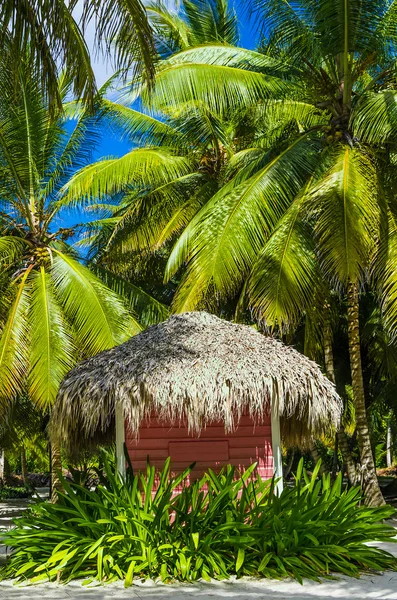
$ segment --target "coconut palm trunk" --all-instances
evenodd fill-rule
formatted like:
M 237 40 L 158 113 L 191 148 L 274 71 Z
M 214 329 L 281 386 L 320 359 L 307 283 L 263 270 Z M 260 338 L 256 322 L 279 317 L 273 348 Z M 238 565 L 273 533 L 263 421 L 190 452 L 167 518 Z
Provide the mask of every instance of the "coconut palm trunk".
M 332 333 L 331 326 L 329 322 L 327 322 L 324 329 L 324 337 L 323 341 L 324 345 L 324 357 L 326 374 L 329 380 L 335 383 L 334 357 L 333 353 L 332 338 Z M 330 310 L 327 307 L 326 310 Z
M 392 451 L 392 430 L 391 428 L 390 419 L 388 420 L 387 429 L 386 450 L 386 461 L 387 467 L 391 467 L 393 462 Z
M 52 443 L 51 448 L 51 482 L 50 497 L 52 502 L 56 502 L 58 497 L 58 491 L 63 491 L 63 487 L 60 478 L 61 473 L 62 475 L 62 467 L 61 450 L 59 445 Z
M 356 282 L 350 281 L 348 285 L 348 307 L 347 311 L 348 315 L 348 327 L 349 349 L 352 384 L 356 417 L 357 432 L 360 455 L 362 475 L 362 483 L 366 503 L 373 506 L 378 506 L 385 503 L 379 487 L 371 444 L 365 402 L 365 396 L 362 370 L 360 342 L 359 321 L 359 310 L 358 287 Z
M 327 311 L 327 318 L 324 330 L 324 337 L 323 341 L 324 345 L 324 356 L 325 368 L 328 379 L 334 383 L 335 383 L 334 357 L 333 353 L 332 338 L 332 332 L 329 315 L 329 306 L 324 307 Z M 335 478 L 337 469 L 338 459 L 338 448 L 339 444 L 338 439 L 338 431 L 335 436 L 334 452 L 333 456 L 332 469 L 332 474 Z
M 348 479 L 351 485 L 357 485 L 360 480 L 356 465 L 351 453 L 347 436 L 342 423 L 336 434 L 335 439 L 335 445 L 332 471 L 334 476 L 336 475 L 337 462 L 338 458 L 337 458 L 339 447 L 342 454 L 346 473 L 347 473 Z M 335 384 L 335 378 L 334 359 L 332 341 L 332 332 L 330 324 L 327 323 L 324 330 L 324 358 L 327 377 Z
M 28 483 L 28 475 L 26 459 L 26 452 L 24 446 L 22 446 L 21 449 L 20 453 L 21 463 L 21 473 L 23 482 L 26 486 Z
M 11 471 L 10 466 L 6 452 L 4 451 L 3 459 L 4 463 L 4 471 L 3 482 L 6 486 L 10 483 L 11 477 Z
M 316 464 L 321 460 L 322 460 L 316 444 L 316 440 L 312 440 L 310 446 L 310 451 L 315 464 Z M 320 475 L 327 472 L 327 468 L 325 466 L 323 462 L 321 462 L 321 464 L 319 472 Z
M 4 478 L 5 455 L 3 449 L 0 449 L 0 484 L 3 482 Z

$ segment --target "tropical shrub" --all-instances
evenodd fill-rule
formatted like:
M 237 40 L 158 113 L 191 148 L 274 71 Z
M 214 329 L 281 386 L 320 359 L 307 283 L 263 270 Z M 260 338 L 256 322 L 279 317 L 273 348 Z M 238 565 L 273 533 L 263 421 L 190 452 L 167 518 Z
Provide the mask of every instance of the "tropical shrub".
M 33 493 L 33 489 L 27 486 L 14 487 L 12 486 L 0 486 L 0 500 L 15 499 L 22 499 L 31 497 Z
M 15 520 L 16 527 L 4 535 L 3 542 L 14 549 L 10 559 L 1 572 L 1 578 L 29 579 L 33 582 L 50 580 L 67 581 L 78 578 L 108 582 L 124 578 L 126 587 L 131 585 L 134 577 L 192 581 L 202 578 L 226 579 L 232 574 L 268 577 L 293 577 L 302 582 L 303 577 L 317 579 L 335 572 L 355 576 L 366 570 L 397 569 L 396 559 L 385 551 L 365 545 L 368 541 L 392 539 L 395 530 L 381 521 L 393 515 L 394 509 L 385 506 L 376 508 L 363 506 L 359 489 L 342 489 L 341 475 L 332 484 L 328 474 L 318 479 L 320 462 L 310 477 L 304 469 L 301 460 L 295 479 L 295 486 L 284 490 L 278 498 L 274 493 L 274 480 L 265 480 L 253 475 L 255 464 L 240 476 L 231 465 L 218 474 L 209 470 L 202 479 L 185 486 L 191 469 L 173 478 L 168 460 L 160 473 L 149 465 L 145 474 L 129 475 L 123 483 L 112 472 L 105 460 L 106 485 L 100 484 L 95 491 L 64 480 L 65 493 L 59 493 L 58 504 L 37 503 L 29 514 Z

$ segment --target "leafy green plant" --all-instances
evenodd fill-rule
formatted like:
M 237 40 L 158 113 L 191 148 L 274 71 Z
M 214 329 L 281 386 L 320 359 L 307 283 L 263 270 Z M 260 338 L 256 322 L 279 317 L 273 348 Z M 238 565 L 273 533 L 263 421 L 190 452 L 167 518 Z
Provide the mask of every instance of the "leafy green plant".
M 0 500 L 15 499 L 22 499 L 31 497 L 33 493 L 33 489 L 27 486 L 16 487 L 10 486 L 0 486 Z
M 332 484 L 329 475 L 318 479 L 319 463 L 311 476 L 306 473 L 301 460 L 295 479 L 295 486 L 284 490 L 279 498 L 274 493 L 274 480 L 263 480 L 254 473 L 255 465 L 240 475 L 231 465 L 218 474 L 210 470 L 198 481 L 186 485 L 191 468 L 176 477 L 171 475 L 169 459 L 159 473 L 149 464 L 145 473 L 130 475 L 122 482 L 114 475 L 107 458 L 104 464 L 106 481 L 94 490 L 64 480 L 65 493 L 60 493 L 58 504 L 37 503 L 29 514 L 15 520 L 16 527 L 4 536 L 3 542 L 14 549 L 10 559 L 1 572 L 1 578 L 13 577 L 37 582 L 49 580 L 68 581 L 79 578 L 104 582 L 124 579 L 126 586 L 132 585 L 134 577 L 192 581 L 202 578 L 225 579 L 232 574 L 268 577 L 293 577 L 302 582 L 304 577 L 315 579 L 335 572 L 356 576 L 366 570 L 397 569 L 396 559 L 385 551 L 365 545 L 369 541 L 390 539 L 396 534 L 392 527 L 382 524 L 382 520 L 391 516 L 395 510 L 389 507 L 367 507 L 360 504 L 360 489 L 343 490 L 341 476 Z

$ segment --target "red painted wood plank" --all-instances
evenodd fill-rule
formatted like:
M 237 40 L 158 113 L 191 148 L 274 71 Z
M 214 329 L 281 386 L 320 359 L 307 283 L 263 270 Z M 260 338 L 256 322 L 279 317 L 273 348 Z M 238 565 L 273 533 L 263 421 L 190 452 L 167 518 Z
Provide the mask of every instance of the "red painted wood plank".
M 200 441 L 180 442 L 175 442 L 171 441 L 169 444 L 169 454 L 171 457 L 173 463 L 178 462 L 189 463 L 194 461 L 198 461 L 202 462 L 208 460 L 208 464 L 212 464 L 213 461 L 229 461 L 229 449 L 227 440 L 213 440 L 209 441 L 201 440 Z
M 148 455 L 150 460 L 159 459 L 165 460 L 169 455 L 168 449 L 152 450 L 148 450 L 137 448 L 139 449 L 133 449 L 129 451 L 132 460 L 146 461 Z
M 256 448 L 249 448 L 229 449 L 229 453 L 230 461 L 232 462 L 236 459 L 248 459 L 257 460 L 261 459 L 265 460 L 272 459 L 272 454 L 266 454 L 263 447 L 258 447 Z
M 155 427 L 141 428 L 140 433 L 140 439 L 158 439 L 166 436 L 170 439 L 178 439 L 185 438 L 192 439 L 223 438 L 237 437 L 235 438 L 251 436 L 253 435 L 266 437 L 269 433 L 269 428 L 266 426 L 258 426 L 254 430 L 252 426 L 241 426 L 234 432 L 226 435 L 223 427 L 209 427 L 203 430 L 202 431 L 200 436 L 189 435 L 186 428 L 175 428 Z M 128 435 L 128 430 L 127 432 L 127 438 L 132 438 Z
M 251 459 L 244 458 L 244 459 L 223 460 L 203 461 L 196 461 L 196 464 L 195 468 L 217 468 L 231 464 L 240 468 L 245 468 L 251 465 L 256 461 L 260 467 L 270 467 L 271 461 L 270 459 L 266 461 L 263 459 L 256 460 L 255 458 Z M 179 472 L 189 466 L 190 462 L 195 462 L 195 461 L 178 462 L 172 461 L 172 470 L 176 470 Z M 132 461 L 133 469 L 139 469 L 146 468 L 146 460 L 136 460 Z M 149 463 L 156 467 L 162 467 L 165 462 L 160 459 L 153 459 Z
M 250 444 L 251 446 L 271 444 L 271 432 L 269 427 L 267 432 L 263 435 L 256 435 L 236 437 L 237 436 L 232 435 L 228 437 L 229 442 L 229 446 L 234 448 L 245 447 L 247 443 L 247 440 L 250 440 Z
M 168 446 L 170 439 L 164 437 L 157 439 L 141 439 L 137 441 L 132 439 L 126 439 L 126 444 L 128 449 L 135 450 L 137 449 L 150 451 L 152 449 L 164 450 L 168 453 Z M 187 438 L 187 443 L 191 441 L 191 438 Z
M 126 439 L 126 445 L 129 450 L 144 450 L 149 451 L 153 449 L 159 450 L 162 449 L 168 452 L 168 445 L 170 441 L 170 437 L 162 437 L 157 439 L 151 438 L 146 438 L 137 440 L 133 439 Z M 238 449 L 239 448 L 246 448 L 248 445 L 254 448 L 258 446 L 263 446 L 268 453 L 271 452 L 271 437 L 253 436 L 250 438 L 244 437 L 238 438 L 230 435 L 227 439 L 230 448 Z M 178 439 L 178 443 L 184 443 L 188 444 L 197 439 L 196 438 L 186 437 L 184 438 Z M 220 441 L 220 439 L 215 437 L 213 439 L 207 438 L 204 440 L 208 443 L 215 441 Z M 247 442 L 249 439 L 249 444 Z

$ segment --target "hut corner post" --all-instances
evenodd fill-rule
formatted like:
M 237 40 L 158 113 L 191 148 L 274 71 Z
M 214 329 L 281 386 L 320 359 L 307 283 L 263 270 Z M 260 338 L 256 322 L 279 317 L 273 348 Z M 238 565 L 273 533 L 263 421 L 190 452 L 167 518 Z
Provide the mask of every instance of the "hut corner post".
M 274 394 L 271 401 L 271 428 L 272 448 L 274 472 L 275 477 L 278 481 L 275 487 L 275 491 L 277 495 L 280 495 L 283 490 L 283 471 L 281 447 L 280 421 L 279 410 L 279 403 L 278 396 Z
M 124 454 L 125 434 L 125 423 L 124 412 L 121 406 L 116 402 L 115 411 L 115 418 L 116 440 L 116 458 L 117 472 L 120 478 L 124 480 L 126 475 L 126 463 Z

